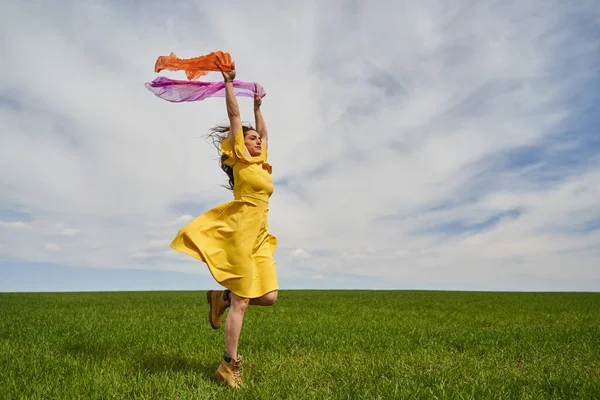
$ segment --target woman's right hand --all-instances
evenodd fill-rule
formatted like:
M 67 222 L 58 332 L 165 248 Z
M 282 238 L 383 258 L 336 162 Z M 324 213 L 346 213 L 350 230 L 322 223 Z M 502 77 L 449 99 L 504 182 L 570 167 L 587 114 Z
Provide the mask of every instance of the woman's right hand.
M 225 82 L 231 82 L 235 79 L 236 73 L 235 66 L 235 62 L 232 62 L 232 70 L 230 71 L 225 71 L 221 70 L 223 77 Z
M 255 111 L 259 110 L 262 104 L 262 100 L 258 91 L 258 88 L 256 82 L 254 85 L 254 109 Z

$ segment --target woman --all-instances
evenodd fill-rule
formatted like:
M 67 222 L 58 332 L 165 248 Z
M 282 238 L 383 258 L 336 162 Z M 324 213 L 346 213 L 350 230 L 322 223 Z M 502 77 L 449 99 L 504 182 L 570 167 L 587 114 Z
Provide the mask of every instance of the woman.
M 234 93 L 233 82 L 236 74 L 234 62 L 232 72 L 222 71 L 226 93 L 226 102 L 229 126 L 218 126 L 212 129 L 211 135 L 221 147 L 221 168 L 227 173 L 234 200 L 220 205 L 199 216 L 178 232 L 170 246 L 176 250 L 190 255 L 206 263 L 213 278 L 227 290 L 206 292 L 209 306 L 209 321 L 214 330 L 221 326 L 223 313 L 229 307 L 225 328 L 226 349 L 222 361 L 215 373 L 217 379 L 237 389 L 242 383 L 241 357 L 238 353 L 238 342 L 246 309 L 250 305 L 272 306 L 276 303 L 278 292 L 278 284 L 273 254 L 277 245 L 277 239 L 268 232 L 268 201 L 273 191 L 271 167 L 267 162 L 268 136 L 260 108 L 262 102 L 258 92 L 254 98 L 255 128 L 242 126 L 238 104 Z

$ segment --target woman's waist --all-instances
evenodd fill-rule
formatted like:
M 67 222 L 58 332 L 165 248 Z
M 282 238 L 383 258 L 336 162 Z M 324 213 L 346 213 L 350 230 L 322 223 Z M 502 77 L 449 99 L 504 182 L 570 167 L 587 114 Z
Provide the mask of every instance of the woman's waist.
M 247 201 L 261 207 L 268 207 L 269 203 L 269 198 L 270 196 L 266 194 L 262 195 L 260 194 L 234 193 L 234 199 L 240 201 Z

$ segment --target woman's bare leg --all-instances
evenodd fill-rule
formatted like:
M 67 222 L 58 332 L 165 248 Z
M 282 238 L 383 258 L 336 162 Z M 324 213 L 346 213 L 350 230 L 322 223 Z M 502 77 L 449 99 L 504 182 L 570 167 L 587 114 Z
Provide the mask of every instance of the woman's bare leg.
M 240 297 L 233 293 L 229 293 L 230 307 L 226 320 L 225 332 L 226 350 L 227 355 L 237 360 L 237 349 L 245 312 L 249 304 L 249 299 Z
M 278 292 L 278 290 L 274 290 L 260 297 L 251 299 L 250 300 L 249 304 L 251 305 L 266 306 L 271 306 L 275 304 L 277 300 Z
M 229 293 L 230 307 L 226 320 L 225 332 L 226 350 L 227 355 L 235 359 L 237 359 L 238 344 L 245 313 L 249 305 L 270 306 L 274 305 L 277 300 L 278 291 L 276 290 L 257 298 L 250 299 L 240 297 L 231 292 Z

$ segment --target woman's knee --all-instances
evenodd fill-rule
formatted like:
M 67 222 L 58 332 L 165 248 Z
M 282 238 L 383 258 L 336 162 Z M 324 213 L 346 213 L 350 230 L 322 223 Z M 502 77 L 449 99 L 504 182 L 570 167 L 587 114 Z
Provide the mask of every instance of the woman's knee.
M 265 295 L 265 305 L 270 306 L 272 306 L 276 304 L 278 296 L 278 291 L 276 290 L 271 292 L 270 292 Z
M 230 304 L 230 308 L 243 312 L 245 312 L 248 307 L 250 300 L 247 298 L 243 298 L 232 294 Z

